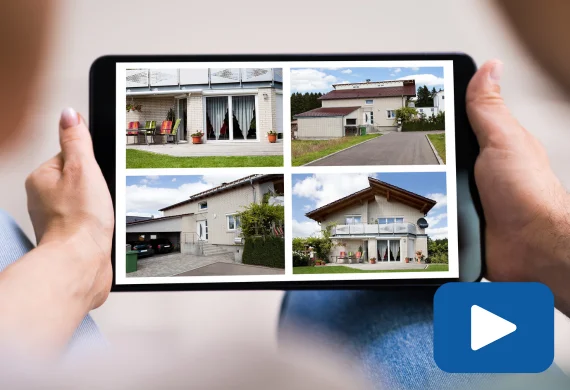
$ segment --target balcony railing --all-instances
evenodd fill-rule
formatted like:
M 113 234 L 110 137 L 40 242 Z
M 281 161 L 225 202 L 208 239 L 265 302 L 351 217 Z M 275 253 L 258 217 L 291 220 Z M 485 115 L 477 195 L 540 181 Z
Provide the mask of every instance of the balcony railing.
M 338 225 L 333 228 L 332 233 L 333 236 L 355 235 L 389 234 L 416 234 L 416 226 L 411 223 L 394 223 L 390 224 L 364 224 L 342 225 Z
M 126 88 L 173 87 L 180 86 L 224 84 L 263 82 L 282 82 L 282 68 L 207 68 L 199 69 L 191 68 L 183 69 L 126 69 Z

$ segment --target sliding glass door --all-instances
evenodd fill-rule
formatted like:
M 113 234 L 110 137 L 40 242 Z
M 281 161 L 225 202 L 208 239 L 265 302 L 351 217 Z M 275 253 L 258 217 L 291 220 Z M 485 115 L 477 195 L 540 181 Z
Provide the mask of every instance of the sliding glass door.
M 241 95 L 239 96 L 230 96 L 206 97 L 205 101 L 206 123 L 206 132 L 207 140 L 228 140 L 232 141 L 249 140 L 257 140 L 256 96 L 252 95 Z

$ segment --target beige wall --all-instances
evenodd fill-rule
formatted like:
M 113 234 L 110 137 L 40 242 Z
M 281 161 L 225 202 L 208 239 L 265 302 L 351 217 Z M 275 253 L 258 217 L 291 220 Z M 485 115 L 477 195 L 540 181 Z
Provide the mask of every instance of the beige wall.
M 204 127 L 204 112 L 203 97 L 201 93 L 194 92 L 189 95 L 187 102 L 187 140 L 190 140 L 190 135 L 195 132 L 202 131 L 205 135 L 206 131 Z
M 427 237 L 423 236 L 424 237 L 416 237 L 415 242 L 415 251 L 421 250 L 423 254 L 427 257 L 429 257 L 429 255 L 427 245 Z M 415 253 L 413 256 L 408 256 L 411 257 L 415 257 Z
M 135 111 L 128 112 L 126 116 L 127 126 L 130 121 L 139 121 L 144 126 L 144 122 L 153 120 L 157 122 L 157 126 L 161 125 L 162 121 L 166 120 L 167 114 L 170 108 L 176 109 L 176 101 L 172 96 L 166 97 L 155 96 L 153 97 L 137 97 L 131 100 L 131 97 L 127 97 L 127 103 L 134 101 L 134 104 L 141 104 L 142 108 L 141 112 Z
M 197 221 L 207 220 L 208 228 L 208 242 L 212 244 L 225 245 L 234 245 L 235 231 L 227 231 L 226 215 L 242 211 L 247 206 L 255 201 L 260 202 L 264 193 L 269 189 L 273 189 L 273 183 L 263 183 L 265 184 L 254 183 L 253 187 L 246 185 L 235 189 L 210 196 L 207 198 L 196 201 L 168 210 L 164 211 L 165 216 L 178 215 L 188 213 L 194 213 L 193 215 L 183 217 L 182 228 L 183 233 L 194 233 L 197 231 L 196 226 Z M 208 208 L 204 211 L 199 211 L 198 204 L 203 201 L 208 201 Z
M 398 202 L 388 202 L 385 197 L 375 196 L 375 202 L 369 202 L 368 217 L 367 223 L 371 223 L 371 218 L 386 217 L 403 217 L 405 222 L 411 223 L 415 225 L 418 219 L 425 215 L 416 209 Z M 416 226 L 417 232 L 419 234 L 424 234 L 426 229 L 421 229 Z
M 267 136 L 267 131 L 272 130 L 277 131 L 277 113 L 276 108 L 277 100 L 275 88 L 258 88 L 258 112 L 256 112 L 257 120 L 257 125 L 258 139 L 262 142 L 269 142 Z M 267 94 L 267 100 L 265 99 L 264 94 Z
M 371 99 L 346 99 L 324 100 L 322 102 L 322 107 L 363 107 L 358 111 L 357 124 L 360 125 L 363 121 L 363 112 L 373 111 L 374 115 L 374 126 L 391 127 L 395 126 L 393 118 L 388 119 L 386 112 L 388 110 L 394 110 L 403 107 L 405 104 L 405 97 L 382 97 L 382 98 L 373 98 L 373 105 L 365 105 L 366 101 Z
M 342 117 L 317 117 L 313 118 L 297 118 L 298 124 L 297 137 L 300 139 L 317 139 L 341 137 L 343 136 L 343 121 Z
M 366 202 L 361 203 L 356 203 L 349 206 L 344 209 L 330 214 L 325 220 L 321 222 L 321 226 L 324 228 L 328 225 L 333 224 L 338 224 L 340 225 L 345 224 L 345 217 L 348 215 L 361 215 L 363 222 L 367 220 L 367 212 L 368 206 Z

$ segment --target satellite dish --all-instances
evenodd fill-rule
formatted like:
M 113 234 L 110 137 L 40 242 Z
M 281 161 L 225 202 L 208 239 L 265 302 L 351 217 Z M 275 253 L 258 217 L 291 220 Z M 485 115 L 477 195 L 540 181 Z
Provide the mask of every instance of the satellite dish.
M 417 222 L 417 226 L 420 228 L 424 229 L 429 227 L 429 225 L 426 219 L 424 218 L 419 218 Z

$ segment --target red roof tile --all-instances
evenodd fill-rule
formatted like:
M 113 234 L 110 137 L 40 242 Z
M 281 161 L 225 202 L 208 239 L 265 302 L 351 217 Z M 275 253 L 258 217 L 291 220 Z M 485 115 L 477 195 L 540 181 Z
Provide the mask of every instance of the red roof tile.
M 361 107 L 322 107 L 320 108 L 314 109 L 306 112 L 295 115 L 295 118 L 300 117 L 325 117 L 340 116 L 344 116 L 350 114 Z
M 416 92 L 415 81 L 411 80 L 411 82 L 405 83 L 404 86 L 392 87 L 366 88 L 345 89 L 341 90 L 334 90 L 318 98 L 321 100 L 346 99 L 369 98 L 404 96 L 416 96 Z

